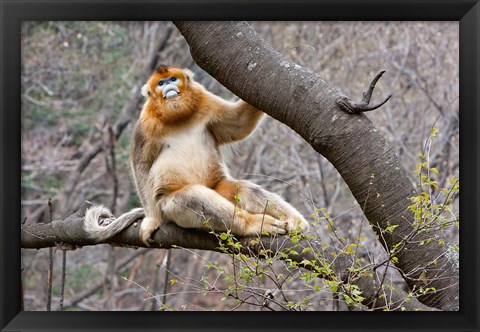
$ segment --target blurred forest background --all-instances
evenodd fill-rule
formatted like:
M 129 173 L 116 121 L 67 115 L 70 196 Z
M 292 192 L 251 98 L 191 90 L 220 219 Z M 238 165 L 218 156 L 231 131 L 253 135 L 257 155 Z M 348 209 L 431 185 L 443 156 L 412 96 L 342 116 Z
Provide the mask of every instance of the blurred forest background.
M 193 63 L 186 42 L 171 22 L 23 22 L 22 29 L 22 223 L 47 222 L 69 216 L 85 200 L 106 205 L 117 215 L 140 205 L 130 176 L 128 160 L 131 128 L 142 106 L 140 88 L 150 75 L 152 65 L 160 63 L 193 69 L 197 80 L 213 92 L 227 99 L 236 97 Z M 259 34 L 275 49 L 290 59 L 317 72 L 356 101 L 375 74 L 381 70 L 386 71 L 373 95 L 374 103 L 392 92 L 393 97 L 384 107 L 366 114 L 392 145 L 414 184 L 419 183 L 415 170 L 432 127 L 439 128 L 439 133 L 429 153 L 431 165 L 440 171 L 435 177 L 442 189 L 459 170 L 459 24 L 454 22 L 250 22 Z M 259 280 L 256 288 L 252 285 L 250 303 L 237 303 L 220 292 L 228 284 L 206 264 L 210 261 L 229 269 L 230 257 L 219 253 L 183 249 L 161 250 L 114 248 L 108 245 L 98 245 L 65 252 L 53 248 L 53 273 L 49 275 L 49 249 L 22 251 L 22 271 L 24 310 L 47 310 L 48 278 L 52 277 L 52 293 L 51 310 L 58 310 L 64 291 L 63 310 L 283 310 L 346 310 L 346 305 L 334 297 L 319 279 L 307 286 L 296 271 L 290 271 L 281 261 L 274 264 L 275 273 L 289 273 L 290 277 L 283 287 L 282 295 L 287 303 L 296 303 L 308 297 L 308 305 L 267 307 L 261 305 L 262 299 L 273 286 L 269 280 Z M 386 254 L 349 190 L 334 168 L 288 127 L 269 117 L 248 140 L 237 145 L 231 168 L 233 177 L 251 180 L 283 196 L 314 223 L 318 209 L 324 208 L 331 216 L 338 236 L 347 239 L 361 238 L 367 249 L 366 258 L 379 260 Z M 317 234 L 327 243 L 331 232 L 320 222 Z M 447 236 L 450 241 L 458 241 L 457 229 L 452 227 Z M 62 285 L 62 262 L 65 254 L 66 277 Z M 274 93 L 283 93 L 280 85 Z M 455 204 L 458 213 L 458 198 Z

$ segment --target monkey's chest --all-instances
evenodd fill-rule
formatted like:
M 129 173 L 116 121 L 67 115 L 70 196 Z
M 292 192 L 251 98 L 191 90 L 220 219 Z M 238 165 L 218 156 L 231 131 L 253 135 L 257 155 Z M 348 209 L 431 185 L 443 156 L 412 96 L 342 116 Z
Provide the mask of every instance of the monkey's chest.
M 176 133 L 167 137 L 163 143 L 161 151 L 152 167 L 152 171 L 156 174 L 161 174 L 165 182 L 199 183 L 206 184 L 212 176 L 216 177 L 222 164 L 222 158 L 215 146 L 215 142 L 213 138 L 204 127 L 195 127 L 184 131 Z

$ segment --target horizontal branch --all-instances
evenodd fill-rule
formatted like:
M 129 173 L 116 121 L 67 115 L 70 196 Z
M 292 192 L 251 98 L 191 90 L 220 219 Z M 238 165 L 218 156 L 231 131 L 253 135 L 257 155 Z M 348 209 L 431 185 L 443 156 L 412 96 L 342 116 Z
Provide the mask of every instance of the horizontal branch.
M 92 203 L 85 201 L 75 213 L 62 220 L 56 220 L 49 223 L 23 225 L 21 231 L 21 248 L 36 249 L 51 247 L 59 247 L 63 249 L 73 249 L 101 243 L 108 243 L 112 245 L 137 248 L 146 246 L 139 236 L 139 224 L 136 220 L 130 226 L 111 238 L 101 242 L 97 242 L 90 238 L 84 227 L 84 214 Z M 362 291 L 362 296 L 366 298 L 362 303 L 373 309 L 376 309 L 393 306 L 403 307 L 407 310 L 422 310 L 426 311 L 437 310 L 424 305 L 415 298 L 411 298 L 406 302 L 407 294 L 399 289 L 390 290 L 389 298 L 387 304 L 385 297 L 377 297 L 377 284 L 374 277 L 364 273 L 360 276 L 354 276 L 349 272 L 352 265 L 351 255 L 341 252 L 334 255 L 328 252 L 325 256 L 329 269 L 333 270 L 334 274 L 320 274 L 319 277 L 331 280 L 335 275 L 343 281 L 352 280 Z M 278 236 L 276 237 L 261 237 L 259 242 L 256 237 L 238 237 L 237 241 L 241 243 L 242 253 L 251 256 L 261 256 L 265 254 L 265 249 L 269 249 L 270 255 L 275 255 L 280 252 L 287 253 L 289 256 L 277 255 L 283 259 L 289 259 L 306 269 L 312 270 L 312 266 L 304 262 L 318 260 L 314 253 L 324 252 L 320 241 L 304 239 L 297 243 L 292 242 L 288 236 Z M 182 228 L 173 223 L 166 223 L 153 234 L 150 248 L 160 248 L 164 249 L 177 248 L 185 248 L 224 252 L 220 247 L 220 241 L 216 235 L 203 230 Z M 310 248 L 314 250 L 303 252 L 303 248 Z M 371 275 L 375 276 L 376 272 L 372 271 Z

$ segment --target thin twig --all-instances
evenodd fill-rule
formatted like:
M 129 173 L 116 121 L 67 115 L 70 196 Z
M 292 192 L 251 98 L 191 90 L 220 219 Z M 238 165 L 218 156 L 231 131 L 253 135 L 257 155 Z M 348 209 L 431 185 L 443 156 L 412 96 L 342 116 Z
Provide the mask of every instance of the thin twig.
M 49 249 L 49 267 L 47 279 L 47 298 L 46 309 L 47 311 L 51 311 L 52 291 L 53 269 L 53 249 L 51 246 Z M 53 208 L 52 201 L 49 197 L 48 203 L 49 213 L 49 222 L 52 222 L 53 218 Z
M 153 274 L 153 282 L 152 291 L 153 295 L 158 293 L 159 283 L 159 274 L 161 266 L 165 258 L 167 251 L 168 250 L 161 250 L 160 252 L 160 256 L 157 261 L 154 273 Z M 155 311 L 158 309 L 159 305 L 158 306 L 159 301 L 158 301 L 157 297 L 154 297 L 150 309 L 150 311 Z
M 167 297 L 169 285 L 170 271 L 171 254 L 171 250 L 167 249 L 167 254 L 165 258 L 165 269 L 164 286 L 163 293 L 161 296 L 161 302 L 166 308 L 167 302 Z
M 59 310 L 62 311 L 63 311 L 64 301 L 64 296 L 66 277 L 66 251 L 64 248 L 62 251 L 62 269 L 61 284 L 60 299 L 60 303 Z

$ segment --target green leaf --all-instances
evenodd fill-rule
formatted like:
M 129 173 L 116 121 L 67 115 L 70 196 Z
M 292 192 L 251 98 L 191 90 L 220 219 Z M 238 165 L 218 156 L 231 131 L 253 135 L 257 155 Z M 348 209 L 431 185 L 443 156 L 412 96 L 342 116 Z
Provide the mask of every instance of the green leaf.
M 400 225 L 392 225 L 385 228 L 386 233 L 387 232 L 392 233 L 394 229 L 398 227 Z
M 352 254 L 354 253 L 354 249 L 353 248 L 357 246 L 356 244 L 353 243 L 349 244 L 346 248 L 346 250 L 348 254 Z
M 224 241 L 227 240 L 228 236 L 228 234 L 226 233 L 221 233 L 219 237 L 220 237 L 220 239 Z
M 434 167 L 433 167 L 429 169 L 431 170 L 430 171 L 438 175 L 440 174 L 438 170 Z

